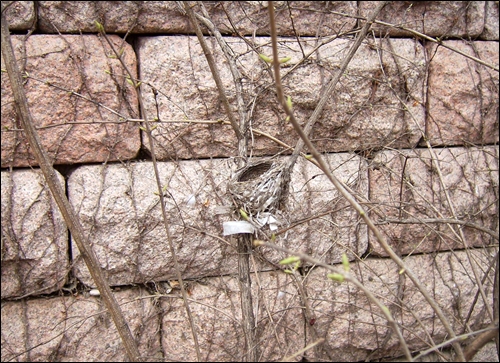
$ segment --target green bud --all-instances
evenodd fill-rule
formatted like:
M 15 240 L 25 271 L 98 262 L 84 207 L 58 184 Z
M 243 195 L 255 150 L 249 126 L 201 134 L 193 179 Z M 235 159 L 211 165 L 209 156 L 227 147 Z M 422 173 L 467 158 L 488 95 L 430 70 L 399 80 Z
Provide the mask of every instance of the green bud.
M 271 64 L 272 62 L 273 64 L 273 60 L 265 55 L 263 54 L 259 54 L 259 57 L 266 62 Z
M 331 273 L 333 274 L 328 274 L 327 277 L 335 281 L 342 282 L 343 282 L 345 278 L 344 277 L 343 275 L 336 273 Z
M 249 219 L 249 217 L 247 213 L 241 208 L 239 210 L 240 214 L 242 217 L 244 219 L 248 221 Z
M 279 60 L 280 63 L 285 63 L 291 60 L 291 57 L 286 57 Z
M 282 265 L 291 264 L 300 261 L 300 257 L 296 256 L 290 256 L 280 261 L 279 264 Z
M 293 269 L 296 270 L 300 267 L 301 263 L 300 259 L 299 261 L 297 261 L 294 265 Z
M 104 29 L 103 25 L 96 20 L 94 22 L 97 28 L 98 32 L 103 33 L 104 33 Z
M 255 239 L 254 241 L 253 239 L 253 243 L 254 247 L 258 247 L 262 245 L 263 243 L 264 245 L 264 241 Z
M 342 255 L 342 263 L 345 271 L 348 272 L 349 272 L 350 268 L 350 263 L 348 258 L 346 254 L 344 252 Z

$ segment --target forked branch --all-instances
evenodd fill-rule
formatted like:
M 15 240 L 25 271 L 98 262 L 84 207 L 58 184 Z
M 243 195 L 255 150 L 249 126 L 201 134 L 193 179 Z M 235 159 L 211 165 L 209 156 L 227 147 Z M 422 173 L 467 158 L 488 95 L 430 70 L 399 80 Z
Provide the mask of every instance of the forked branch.
M 10 36 L 9 29 L 4 10 L 4 2 L 2 2 L 1 27 L 1 48 L 16 104 L 24 130 L 31 148 L 33 151 L 51 192 L 56 202 L 78 248 L 99 291 L 104 303 L 112 318 L 124 345 L 129 361 L 141 361 L 139 350 L 120 308 L 101 270 L 100 265 L 94 252 L 91 248 L 75 211 L 69 202 L 45 151 L 42 146 L 31 115 L 14 54 Z
M 340 193 L 351 205 L 356 210 L 373 233 L 384 250 L 398 265 L 408 276 L 417 287 L 431 306 L 438 316 L 449 335 L 451 339 L 455 339 L 456 335 L 449 322 L 440 308 L 425 287 L 397 254 L 393 250 L 363 208 L 349 192 L 345 189 L 340 181 L 330 172 L 329 168 L 298 122 L 295 118 L 292 111 L 285 100 L 282 89 L 280 77 L 280 64 L 277 62 L 273 62 L 278 100 L 282 106 L 290 120 L 294 128 L 306 145 L 324 173 Z M 274 18 L 274 9 L 271 1 L 268 6 L 271 25 L 271 32 L 273 51 L 273 59 L 278 60 L 278 55 L 276 26 Z M 370 26 L 373 22 L 378 14 L 387 3 L 381 2 L 368 18 L 366 26 Z M 454 341 L 453 346 L 460 361 L 465 361 L 465 357 L 462 349 L 459 343 Z M 411 355 L 407 352 L 407 358 L 411 360 Z

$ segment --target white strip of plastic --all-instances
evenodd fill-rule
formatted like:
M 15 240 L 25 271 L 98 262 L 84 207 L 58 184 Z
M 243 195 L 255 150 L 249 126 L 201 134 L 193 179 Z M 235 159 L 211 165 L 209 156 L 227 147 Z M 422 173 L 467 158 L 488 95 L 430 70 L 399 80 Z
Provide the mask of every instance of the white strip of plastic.
M 253 225 L 246 221 L 226 221 L 228 222 L 223 222 L 223 235 L 225 236 L 237 234 L 246 234 L 244 233 L 250 234 L 254 233 L 255 229 L 254 229 Z

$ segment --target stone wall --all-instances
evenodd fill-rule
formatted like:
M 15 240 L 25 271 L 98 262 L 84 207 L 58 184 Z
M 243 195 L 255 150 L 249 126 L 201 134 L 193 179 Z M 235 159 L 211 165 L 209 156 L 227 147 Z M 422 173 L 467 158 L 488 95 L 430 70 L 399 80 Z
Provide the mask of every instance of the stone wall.
M 225 114 L 206 59 L 189 22 L 175 2 L 38 2 L 13 2 L 7 11 L 16 56 L 25 81 L 24 88 L 42 143 L 53 163 L 122 308 L 145 360 L 195 360 L 196 356 L 164 227 L 151 156 L 154 151 L 165 190 L 169 229 L 187 288 L 204 361 L 244 359 L 235 239 L 223 234 L 222 223 L 239 218 L 225 188 L 236 168 L 237 140 Z M 436 299 L 458 335 L 478 330 L 490 324 L 495 259 L 498 252 L 498 138 L 499 49 L 498 2 L 392 2 L 384 8 L 340 81 L 310 136 L 334 173 L 358 199 L 395 250 Z M 127 359 L 118 335 L 94 289 L 93 281 L 49 192 L 21 128 L 2 57 L 1 153 L 2 259 L 2 360 L 38 361 L 49 360 L 96 361 Z M 256 329 L 261 360 L 281 360 L 323 337 L 322 346 L 294 355 L 292 359 L 355 361 L 402 356 L 399 343 L 377 306 L 353 285 L 331 283 L 326 270 L 306 262 L 294 275 L 284 273 L 279 263 L 287 254 L 259 246 L 251 257 Z M 360 217 L 317 167 L 302 157 L 293 168 L 288 196 L 277 223 L 274 242 L 280 246 L 305 253 L 330 265 L 340 264 L 343 252 L 350 258 L 352 273 L 390 309 L 414 355 L 449 338 L 440 321 L 407 276 L 391 261 Z M 279 2 L 275 2 L 280 56 L 292 58 L 281 68 L 285 93 L 291 96 L 296 117 L 305 124 L 354 40 L 359 18 L 369 15 L 376 2 Z M 243 75 L 242 85 L 251 120 L 249 147 L 253 157 L 287 157 L 299 138 L 275 99 L 269 70 L 256 53 L 271 54 L 267 2 L 206 2 L 207 11 L 236 55 Z M 127 67 L 140 82 L 145 105 L 141 113 L 136 92 L 103 36 L 97 34 L 95 19 L 102 23 L 113 45 L 122 52 Z M 215 40 L 207 36 L 231 104 L 236 107 L 234 82 L 226 60 Z M 144 117 L 154 121 L 155 147 L 152 151 L 138 120 Z M 487 305 L 479 294 L 475 273 L 483 283 Z M 499 358 L 491 346 L 484 360 Z M 308 301 L 309 314 L 304 314 L 304 293 Z

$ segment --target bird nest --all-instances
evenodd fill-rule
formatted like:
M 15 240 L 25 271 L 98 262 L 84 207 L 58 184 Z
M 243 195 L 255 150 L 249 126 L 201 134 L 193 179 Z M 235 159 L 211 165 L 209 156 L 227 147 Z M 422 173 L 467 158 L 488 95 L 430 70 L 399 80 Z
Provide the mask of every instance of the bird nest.
M 278 209 L 286 194 L 290 177 L 289 171 L 285 163 L 277 161 L 272 162 L 268 161 L 257 161 L 259 162 L 249 163 L 244 167 L 236 171 L 228 186 L 229 193 L 233 196 L 238 208 L 242 208 L 253 217 L 264 212 L 274 213 Z

